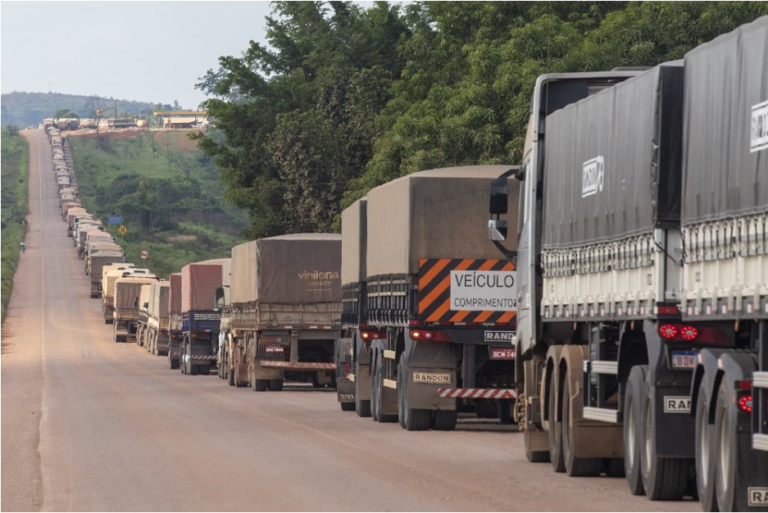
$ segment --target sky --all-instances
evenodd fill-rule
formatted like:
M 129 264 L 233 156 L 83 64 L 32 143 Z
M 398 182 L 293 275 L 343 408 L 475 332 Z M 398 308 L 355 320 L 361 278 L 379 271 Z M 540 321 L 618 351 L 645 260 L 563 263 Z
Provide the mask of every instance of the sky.
M 207 70 L 218 67 L 218 57 L 225 55 L 241 56 L 252 40 L 265 43 L 265 18 L 272 11 L 268 2 L 14 2 L 2 1 L 0 5 L 0 88 L 4 94 L 15 91 L 36 92 L 53 92 L 168 104 L 178 101 L 182 108 L 195 109 L 206 96 L 194 87 Z

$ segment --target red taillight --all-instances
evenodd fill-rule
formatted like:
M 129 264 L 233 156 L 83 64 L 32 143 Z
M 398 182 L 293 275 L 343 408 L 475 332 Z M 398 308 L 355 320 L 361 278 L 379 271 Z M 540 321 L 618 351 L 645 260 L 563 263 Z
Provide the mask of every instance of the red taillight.
M 678 334 L 678 330 L 677 326 L 669 324 L 665 324 L 667 325 L 662 325 L 659 329 L 659 333 L 662 338 L 668 339 L 672 339 L 676 338 Z
M 690 341 L 697 339 L 699 334 L 698 330 L 692 326 L 681 326 L 680 333 L 683 339 Z
M 345 363 L 344 366 L 345 377 L 349 377 L 348 376 L 350 372 L 350 365 L 349 363 Z
M 445 333 L 441 331 L 436 331 L 424 330 L 418 329 L 420 330 L 410 330 L 410 337 L 415 340 L 426 340 L 448 342 L 452 342 L 452 339 Z
M 743 381 L 738 381 L 737 384 L 738 389 L 744 391 L 748 391 L 752 389 L 752 381 L 750 380 L 741 380 Z
M 362 331 L 361 333 L 361 337 L 365 340 L 370 340 L 383 339 L 385 335 L 384 333 L 372 331 Z
M 744 395 L 739 398 L 738 402 L 738 406 L 741 411 L 745 413 L 752 413 L 752 394 L 747 394 L 749 395 Z

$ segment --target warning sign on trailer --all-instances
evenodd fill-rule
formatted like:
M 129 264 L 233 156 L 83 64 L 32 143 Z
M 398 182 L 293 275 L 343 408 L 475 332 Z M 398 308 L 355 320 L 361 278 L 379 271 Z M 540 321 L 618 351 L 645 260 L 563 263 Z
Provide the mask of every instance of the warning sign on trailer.
M 517 308 L 517 289 L 515 267 L 510 262 L 492 259 L 421 259 L 419 277 L 419 319 L 424 322 L 485 323 L 509 323 L 513 321 Z

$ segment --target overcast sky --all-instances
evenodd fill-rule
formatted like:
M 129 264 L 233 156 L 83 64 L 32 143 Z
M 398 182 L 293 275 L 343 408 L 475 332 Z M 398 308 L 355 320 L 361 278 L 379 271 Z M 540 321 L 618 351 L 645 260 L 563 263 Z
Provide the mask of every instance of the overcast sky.
M 0 84 L 3 93 L 15 91 L 52 92 L 109 97 L 119 99 L 172 104 L 176 99 L 183 108 L 194 109 L 206 97 L 193 87 L 209 68 L 218 68 L 218 57 L 224 55 L 240 56 L 251 40 L 264 42 L 265 18 L 272 11 L 268 2 L 4 2 L 0 4 L 1 73 Z

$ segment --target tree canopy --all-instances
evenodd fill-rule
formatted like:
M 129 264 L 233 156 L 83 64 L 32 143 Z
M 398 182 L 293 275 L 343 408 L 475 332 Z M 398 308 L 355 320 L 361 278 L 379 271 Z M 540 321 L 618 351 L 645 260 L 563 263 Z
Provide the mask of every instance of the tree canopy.
M 369 9 L 343 2 L 273 2 L 273 13 L 267 20 L 268 48 L 252 41 L 241 57 L 221 56 L 218 69 L 208 71 L 197 86 L 209 95 L 206 106 L 224 137 L 198 134 L 199 146 L 221 165 L 227 200 L 250 211 L 253 238 L 302 231 L 329 231 L 342 210 L 373 187 L 397 177 L 424 169 L 463 164 L 519 163 L 528 115 L 529 100 L 536 78 L 543 73 L 604 70 L 619 66 L 649 66 L 682 57 L 687 51 L 768 12 L 768 3 L 736 2 L 418 2 L 404 6 L 377 1 Z

